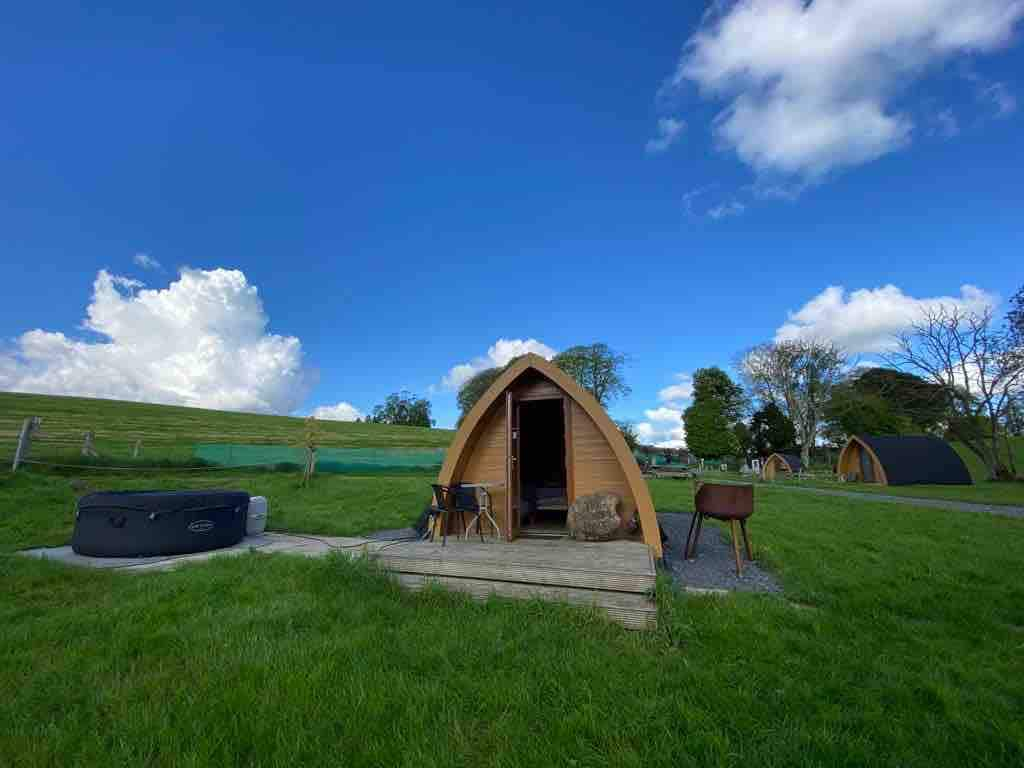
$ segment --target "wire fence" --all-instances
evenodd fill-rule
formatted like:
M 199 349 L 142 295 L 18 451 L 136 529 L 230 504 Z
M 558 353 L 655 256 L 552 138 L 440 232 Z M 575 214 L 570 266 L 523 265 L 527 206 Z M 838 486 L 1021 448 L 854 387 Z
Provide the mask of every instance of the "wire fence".
M 9 467 L 16 465 L 60 472 L 197 474 L 242 471 L 302 472 L 306 464 L 307 450 L 297 445 L 263 444 L 259 434 L 252 434 L 253 443 L 193 443 L 183 436 L 168 433 L 145 443 L 135 437 L 121 437 L 107 430 L 98 437 L 91 432 L 80 433 L 77 440 L 67 433 L 48 434 L 45 426 L 29 429 L 29 439 L 23 442 L 19 434 L 11 435 L 9 448 L 16 451 L 1 460 Z M 358 475 L 377 474 L 435 474 L 442 465 L 446 449 L 438 447 L 353 448 L 349 447 L 319 446 L 315 452 L 317 473 Z
M 107 471 L 129 471 L 152 472 L 156 470 L 162 470 L 174 472 L 195 472 L 261 468 L 278 468 L 279 465 L 272 464 L 233 465 L 229 466 L 178 466 L 171 464 L 147 464 L 143 462 L 134 466 L 116 466 L 103 463 L 58 463 L 41 461 L 30 459 L 23 459 L 18 463 L 50 468 Z M 288 466 L 288 470 L 294 470 L 294 467 Z M 7 463 L 14 462 L 12 457 Z

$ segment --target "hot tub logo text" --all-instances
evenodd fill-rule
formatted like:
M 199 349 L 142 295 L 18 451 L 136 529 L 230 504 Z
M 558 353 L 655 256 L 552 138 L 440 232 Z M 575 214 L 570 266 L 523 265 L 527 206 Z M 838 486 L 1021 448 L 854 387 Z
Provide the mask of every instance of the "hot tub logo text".
M 188 530 L 194 533 L 206 533 L 212 530 L 215 526 L 214 521 L 203 519 L 194 521 L 188 525 Z

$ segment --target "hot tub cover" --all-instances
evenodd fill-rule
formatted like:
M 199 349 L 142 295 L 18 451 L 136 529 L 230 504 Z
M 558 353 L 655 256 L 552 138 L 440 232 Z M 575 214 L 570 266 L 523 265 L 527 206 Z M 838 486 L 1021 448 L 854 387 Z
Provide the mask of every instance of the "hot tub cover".
M 79 500 L 71 549 L 78 554 L 101 557 L 134 557 L 184 554 L 226 547 L 238 543 L 245 535 L 247 513 L 250 496 L 245 492 L 221 490 L 198 491 L 152 491 L 102 492 L 86 495 Z

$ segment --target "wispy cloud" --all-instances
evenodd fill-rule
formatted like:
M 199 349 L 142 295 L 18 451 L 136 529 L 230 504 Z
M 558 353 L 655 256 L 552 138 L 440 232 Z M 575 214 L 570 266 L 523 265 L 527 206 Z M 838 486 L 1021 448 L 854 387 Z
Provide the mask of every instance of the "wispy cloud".
M 707 214 L 711 219 L 718 220 L 741 215 L 746 211 L 746 207 L 743 203 L 733 200 L 726 203 L 720 204 L 713 207 L 708 210 Z
M 645 151 L 649 154 L 657 154 L 665 151 L 680 138 L 686 126 L 685 121 L 678 119 L 669 117 L 659 119 L 657 137 L 649 139 L 645 146 Z
M 684 212 L 689 216 L 696 216 L 695 204 L 697 200 L 715 187 L 715 184 L 711 184 L 695 188 L 683 194 L 681 200 Z
M 162 266 L 159 261 L 147 253 L 143 252 L 136 252 L 133 257 L 133 262 L 138 266 L 148 270 L 162 270 Z
M 939 112 L 935 117 L 935 133 L 944 138 L 953 138 L 960 134 L 959 123 L 952 109 L 948 108 Z
M 1000 118 L 1006 117 L 1015 112 L 1017 108 L 1017 100 L 1015 96 L 1003 82 L 993 82 L 979 90 L 979 97 L 990 103 L 995 110 L 995 117 Z

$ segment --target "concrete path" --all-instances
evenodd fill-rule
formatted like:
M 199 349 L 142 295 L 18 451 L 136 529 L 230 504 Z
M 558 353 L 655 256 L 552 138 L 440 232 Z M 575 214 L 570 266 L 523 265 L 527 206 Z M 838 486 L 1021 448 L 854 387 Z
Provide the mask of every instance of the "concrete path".
M 242 555 L 251 551 L 292 553 L 311 557 L 322 556 L 333 550 L 345 550 L 356 553 L 371 543 L 365 538 L 300 535 L 268 532 L 257 536 L 247 536 L 239 543 L 230 547 L 210 551 L 180 555 L 128 558 L 91 557 L 74 553 L 70 546 L 31 549 L 20 551 L 22 555 L 55 561 L 67 564 L 102 569 L 112 569 L 130 571 L 167 570 L 185 563 L 207 560 L 214 557 Z
M 967 512 L 984 513 L 1001 516 L 1020 518 L 1024 517 L 1024 507 L 965 502 L 952 500 L 897 496 L 888 494 L 862 493 L 792 485 L 771 486 L 776 490 L 792 490 L 800 492 L 870 501 L 881 501 Z

